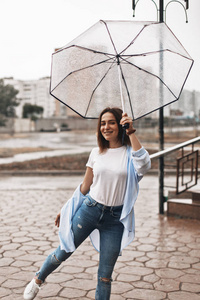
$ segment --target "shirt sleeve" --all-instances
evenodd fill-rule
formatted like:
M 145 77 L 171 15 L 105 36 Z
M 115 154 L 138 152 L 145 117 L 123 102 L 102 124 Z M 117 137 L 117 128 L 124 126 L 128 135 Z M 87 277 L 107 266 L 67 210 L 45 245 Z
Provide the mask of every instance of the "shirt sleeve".
M 132 151 L 132 160 L 135 168 L 139 176 L 143 176 L 151 167 L 151 162 L 149 154 L 144 148 L 144 146 L 137 151 Z
M 89 156 L 88 160 L 86 164 L 86 167 L 89 167 L 93 169 L 94 161 L 94 155 L 95 149 L 92 149 L 92 150 Z

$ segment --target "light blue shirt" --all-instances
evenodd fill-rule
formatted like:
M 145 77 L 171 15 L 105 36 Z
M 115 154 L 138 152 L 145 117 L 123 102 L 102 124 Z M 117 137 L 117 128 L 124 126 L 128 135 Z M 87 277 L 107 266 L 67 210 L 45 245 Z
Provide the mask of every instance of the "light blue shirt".
M 131 147 L 127 147 L 127 154 L 128 158 L 127 167 L 127 183 L 126 190 L 123 207 L 121 215 L 120 220 L 124 226 L 124 230 L 122 238 L 121 247 L 121 251 L 133 241 L 135 234 L 135 226 L 134 205 L 138 195 L 139 189 L 139 182 L 145 173 L 150 169 L 151 165 L 150 158 L 148 152 L 142 147 L 137 151 L 133 151 Z M 78 209 L 81 205 L 86 197 L 81 193 L 80 189 L 81 183 L 75 191 L 72 196 L 61 209 L 61 214 L 59 232 L 59 236 L 61 249 L 67 252 L 74 252 L 76 248 L 75 248 L 72 229 L 71 230 L 73 217 Z M 98 252 L 100 248 L 99 241 L 99 231 L 96 229 L 89 235 L 93 245 Z

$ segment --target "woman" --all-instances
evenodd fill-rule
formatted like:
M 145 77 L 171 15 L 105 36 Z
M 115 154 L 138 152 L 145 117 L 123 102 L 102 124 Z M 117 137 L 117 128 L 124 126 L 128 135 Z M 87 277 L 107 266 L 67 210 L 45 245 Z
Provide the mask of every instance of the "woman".
M 36 273 L 36 277 L 28 284 L 24 292 L 24 299 L 34 299 L 46 277 L 51 273 L 64 261 L 71 256 L 75 250 L 89 235 L 95 248 L 100 252 L 100 256 L 98 274 L 98 281 L 95 296 L 95 300 L 110 300 L 112 278 L 111 278 L 115 263 L 123 248 L 129 244 L 134 238 L 134 206 L 138 193 L 138 182 L 150 167 L 150 159 L 148 153 L 141 145 L 135 134 L 132 120 L 126 113 L 122 114 L 121 108 L 107 108 L 100 114 L 98 125 L 97 138 L 99 147 L 92 150 L 88 161 L 85 175 L 82 184 L 77 188 L 72 197 L 64 206 L 61 211 L 56 217 L 55 224 L 59 229 L 60 246 L 53 253 L 48 256 L 40 270 Z M 127 131 L 122 145 L 123 130 Z M 129 125 L 127 129 L 122 129 L 125 124 Z

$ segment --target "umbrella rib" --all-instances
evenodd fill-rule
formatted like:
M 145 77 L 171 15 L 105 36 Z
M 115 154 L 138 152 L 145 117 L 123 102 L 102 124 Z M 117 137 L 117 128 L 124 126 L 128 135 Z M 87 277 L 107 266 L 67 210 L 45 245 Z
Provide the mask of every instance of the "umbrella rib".
M 165 49 L 164 51 L 163 49 L 163 53 L 165 51 L 170 52 L 174 54 L 176 54 L 186 59 L 194 61 L 193 60 L 193 59 L 184 55 L 174 51 L 172 51 L 169 49 Z
M 59 50 L 58 50 L 51 55 L 55 55 L 59 52 L 61 52 L 65 50 L 73 47 L 78 48 L 83 50 L 87 50 L 94 53 L 103 54 L 107 56 L 115 56 L 114 54 L 104 53 L 106 52 L 99 51 L 89 48 L 78 45 L 74 45 L 76 44 L 72 45 L 71 45 L 65 48 L 63 48 Z
M 104 75 L 93 90 L 89 101 L 88 104 L 85 114 L 86 117 L 87 114 L 89 109 L 90 103 L 91 105 L 92 98 L 96 90 L 101 83 L 107 75 L 110 70 L 114 64 L 114 62 L 113 62 Z
M 109 60 L 113 60 L 113 58 L 109 58 L 109 59 L 102 61 L 86 67 L 79 69 L 76 70 L 71 72 L 68 74 L 55 86 L 51 92 L 52 93 L 65 79 L 72 74 L 80 71 L 83 70 L 96 66 L 100 64 L 108 62 Z
M 73 45 L 73 47 L 79 48 L 83 50 L 87 50 L 94 53 L 102 54 L 109 57 L 110 59 L 111 57 L 109 56 L 115 57 L 115 55 L 114 54 L 110 54 L 105 52 L 99 51 L 84 47 L 77 45 Z
M 150 52 L 146 52 L 138 54 L 129 55 L 120 55 L 121 59 L 123 56 L 126 57 L 133 57 L 142 56 L 146 56 L 158 53 L 166 52 L 170 52 L 171 53 L 176 54 L 186 59 L 194 61 L 193 60 L 192 58 L 191 60 L 191 58 L 177 52 L 173 51 L 169 49 L 162 49 L 164 50 L 159 50 Z
M 135 37 L 125 49 L 120 52 L 120 55 L 128 49 L 135 41 L 141 33 L 145 28 L 146 26 L 150 26 L 148 25 L 144 25 L 144 26 Z
M 57 97 L 52 94 L 51 93 L 50 91 L 50 93 L 54 98 L 59 101 L 66 106 L 79 115 L 79 116 L 87 119 L 88 118 L 82 115 L 77 111 L 63 101 L 61 100 Z M 98 119 L 94 117 L 95 118 L 91 117 L 90 119 Z
M 142 71 L 147 73 L 148 74 L 153 75 L 151 76 L 155 77 L 160 80 L 163 84 L 170 92 L 175 98 L 177 98 L 176 96 L 172 91 L 165 83 L 160 77 L 152 73 L 151 72 L 144 69 L 128 61 L 123 58 L 121 59 L 127 62 L 125 63 L 127 63 L 133 66 Z
M 109 36 L 114 49 L 116 53 L 117 56 L 118 53 L 114 43 L 109 30 L 106 22 L 102 20 L 100 21 L 103 22 L 105 26 Z

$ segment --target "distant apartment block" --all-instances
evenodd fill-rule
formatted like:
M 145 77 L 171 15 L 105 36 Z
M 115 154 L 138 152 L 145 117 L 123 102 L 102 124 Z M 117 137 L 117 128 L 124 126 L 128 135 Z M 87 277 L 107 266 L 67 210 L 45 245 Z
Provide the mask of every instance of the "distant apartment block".
M 30 104 L 35 105 L 42 106 L 44 110 L 43 113 L 43 118 L 62 117 L 66 116 L 66 107 L 50 95 L 49 91 L 50 79 L 49 77 L 45 77 L 37 80 L 18 80 L 11 77 L 9 78 L 4 78 L 4 83 L 9 84 L 19 91 L 17 97 L 19 100 L 19 104 L 16 108 L 16 116 L 20 118 L 22 117 L 24 104 Z

